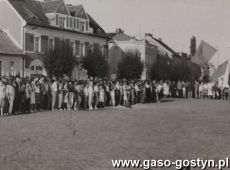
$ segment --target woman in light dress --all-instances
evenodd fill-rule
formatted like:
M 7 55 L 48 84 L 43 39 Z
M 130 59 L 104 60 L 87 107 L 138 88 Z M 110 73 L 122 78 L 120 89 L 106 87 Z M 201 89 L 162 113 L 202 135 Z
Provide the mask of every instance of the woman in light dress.
M 122 86 L 123 94 L 123 102 L 124 100 L 123 105 L 126 106 L 128 101 L 127 90 L 127 86 L 125 81 Z
M 99 87 L 99 107 L 101 108 L 102 107 L 103 108 L 104 107 L 105 97 L 105 91 L 103 87 L 104 86 L 100 84 Z
M 115 85 L 112 83 L 110 83 L 109 86 L 110 93 L 111 103 L 112 106 L 115 106 Z
M 169 86 L 167 82 L 164 82 L 163 85 L 163 91 L 164 97 L 168 97 L 169 95 Z
M 93 87 L 93 82 L 91 81 L 89 81 L 88 86 L 88 102 L 89 110 L 93 110 L 93 105 L 92 107 L 93 101 L 94 92 Z
M 199 93 L 199 98 L 202 99 L 204 98 L 204 83 L 202 81 L 199 85 L 198 89 Z

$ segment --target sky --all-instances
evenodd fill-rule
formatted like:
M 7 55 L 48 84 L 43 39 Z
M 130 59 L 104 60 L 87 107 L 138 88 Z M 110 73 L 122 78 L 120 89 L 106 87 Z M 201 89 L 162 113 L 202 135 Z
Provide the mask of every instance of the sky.
M 225 47 L 230 46 L 230 0 L 66 0 L 67 3 L 75 4 L 77 5 L 82 4 L 87 12 L 91 15 L 106 32 L 114 32 L 118 28 L 124 29 L 125 33 L 134 36 L 139 36 L 145 33 L 152 33 L 157 38 L 162 38 L 163 41 L 175 50 L 179 52 L 189 52 L 190 38 L 194 35 L 197 39 L 198 46 L 201 40 L 203 40 L 218 49 Z

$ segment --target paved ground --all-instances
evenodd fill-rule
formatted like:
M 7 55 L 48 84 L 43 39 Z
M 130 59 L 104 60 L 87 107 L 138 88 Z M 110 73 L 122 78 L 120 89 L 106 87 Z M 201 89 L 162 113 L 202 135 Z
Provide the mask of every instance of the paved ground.
M 111 163 L 111 159 L 173 159 L 202 158 L 221 159 L 229 156 L 230 146 L 230 102 L 209 100 L 177 100 L 156 104 L 138 105 L 131 109 L 109 109 L 94 111 L 62 112 L 47 112 L 0 118 L 0 170 L 106 170 L 113 169 Z

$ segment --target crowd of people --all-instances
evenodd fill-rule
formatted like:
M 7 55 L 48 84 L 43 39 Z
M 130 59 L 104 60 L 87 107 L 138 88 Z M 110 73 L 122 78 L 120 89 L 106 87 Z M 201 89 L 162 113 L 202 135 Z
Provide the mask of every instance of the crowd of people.
M 176 81 L 178 82 L 170 81 L 148 81 L 134 80 L 130 81 L 126 80 L 107 80 L 109 79 L 101 80 L 72 80 L 66 76 L 62 77 L 64 78 L 58 79 L 54 77 L 51 79 L 47 77 L 22 78 L 18 77 L 12 78 L 0 78 L 0 116 L 7 116 L 13 114 L 28 113 L 51 110 L 53 111 L 58 110 L 62 111 L 69 110 L 79 110 L 84 109 L 90 110 L 107 107 L 130 107 L 135 104 L 140 103 L 159 103 L 162 98 L 190 98 L 203 99 L 207 98 L 212 99 L 225 99 L 229 98 L 229 89 L 223 89 L 215 83 L 205 83 L 196 81 L 192 82 Z

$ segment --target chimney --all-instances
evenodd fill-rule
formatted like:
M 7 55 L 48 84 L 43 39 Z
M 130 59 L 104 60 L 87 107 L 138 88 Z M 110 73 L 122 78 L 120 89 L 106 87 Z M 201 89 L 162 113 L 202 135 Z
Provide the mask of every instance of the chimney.
M 148 36 L 153 37 L 153 34 L 149 33 L 145 33 L 145 36 Z
M 124 30 L 120 29 L 122 28 L 117 28 L 116 30 L 116 34 L 120 34 L 124 33 Z

